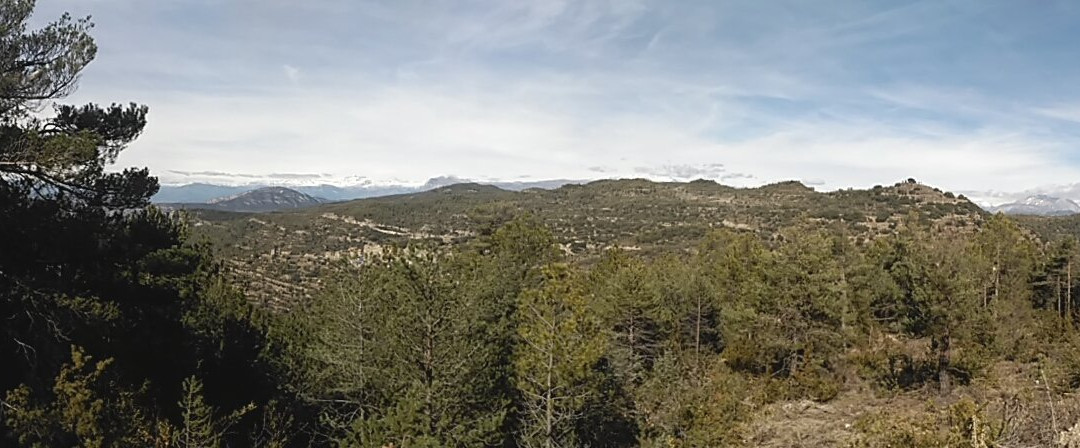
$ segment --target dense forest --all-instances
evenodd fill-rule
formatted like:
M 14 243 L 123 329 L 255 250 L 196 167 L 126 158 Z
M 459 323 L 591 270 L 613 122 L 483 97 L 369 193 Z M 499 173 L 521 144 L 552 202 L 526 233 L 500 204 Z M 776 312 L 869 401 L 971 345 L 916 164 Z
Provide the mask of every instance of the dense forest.
M 484 230 L 446 245 L 424 240 L 387 245 L 384 251 L 340 260 L 310 300 L 272 309 L 249 302 L 208 246 L 190 237 L 189 221 L 148 205 L 158 183 L 146 170 L 109 171 L 118 154 L 144 130 L 149 108 L 139 105 L 55 105 L 50 115 L 40 109 L 68 95 L 96 52 L 88 21 L 65 16 L 36 31 L 26 29 L 33 1 L 0 1 L 0 434 L 0 445 L 34 447 L 304 447 L 590 447 L 835 446 L 874 447 L 936 446 L 975 447 L 1080 446 L 1080 331 L 1078 262 L 1080 245 L 1070 233 L 1044 239 L 1000 214 L 966 231 L 937 227 L 913 214 L 870 240 L 813 219 L 767 231 L 720 228 L 700 232 L 689 247 L 641 252 L 610 247 L 595 257 L 580 257 L 562 247 L 548 226 L 531 214 L 495 215 Z

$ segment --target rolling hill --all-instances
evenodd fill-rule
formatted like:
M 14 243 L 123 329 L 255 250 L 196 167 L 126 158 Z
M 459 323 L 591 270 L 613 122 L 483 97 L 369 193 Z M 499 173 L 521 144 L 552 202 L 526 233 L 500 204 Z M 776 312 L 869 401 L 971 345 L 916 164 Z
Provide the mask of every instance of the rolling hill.
M 797 182 L 785 182 L 754 188 L 735 188 L 708 181 L 669 183 L 632 179 L 598 181 L 582 185 L 567 185 L 553 190 L 533 189 L 513 192 L 492 186 L 469 183 L 448 186 L 425 192 L 325 204 L 296 210 L 255 215 L 214 211 L 193 211 L 194 231 L 212 242 L 253 300 L 281 305 L 309 296 L 337 263 L 382 250 L 386 245 L 418 240 L 443 245 L 464 241 L 489 230 L 516 215 L 530 213 L 552 230 L 565 252 L 586 259 L 611 246 L 648 254 L 691 249 L 711 229 L 724 227 L 771 235 L 787 227 L 807 224 L 832 226 L 860 244 L 891 232 L 901 220 L 916 217 L 947 231 L 963 231 L 978 225 L 987 213 L 963 197 L 910 181 L 873 189 L 818 192 Z

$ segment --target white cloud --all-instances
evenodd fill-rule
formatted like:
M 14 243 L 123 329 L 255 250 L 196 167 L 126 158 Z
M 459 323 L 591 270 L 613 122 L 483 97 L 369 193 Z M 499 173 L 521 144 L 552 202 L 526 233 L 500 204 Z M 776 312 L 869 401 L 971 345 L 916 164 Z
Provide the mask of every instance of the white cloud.
M 148 101 L 153 105 L 148 132 L 120 159 L 123 164 L 147 165 L 167 178 L 164 170 L 243 172 L 317 172 L 339 177 L 359 175 L 379 180 L 403 179 L 414 183 L 438 175 L 451 174 L 469 178 L 507 178 L 527 173 L 535 178 L 594 178 L 599 175 L 669 179 L 676 174 L 720 178 L 737 185 L 753 185 L 787 179 L 821 179 L 824 188 L 879 185 L 911 177 L 950 189 L 989 189 L 1042 184 L 1048 179 L 1076 179 L 1080 172 L 1056 159 L 1057 144 L 1008 130 L 943 131 L 928 135 L 914 135 L 888 124 L 815 118 L 788 121 L 784 126 L 741 141 L 718 142 L 696 126 L 684 126 L 682 112 L 650 116 L 627 112 L 599 118 L 575 113 L 569 106 L 546 104 L 543 93 L 525 91 L 509 96 L 504 91 L 458 93 L 421 85 L 341 93 L 307 90 L 272 97 L 200 95 L 161 95 Z M 717 107 L 748 114 L 738 102 L 719 102 Z
M 924 54 L 953 55 L 939 31 L 976 23 L 960 21 L 973 10 L 928 2 L 881 11 L 861 2 L 827 10 L 796 2 L 714 3 L 600 0 L 570 1 L 433 3 L 314 0 L 310 2 L 142 2 L 94 3 L 102 54 L 84 78 L 82 89 L 72 101 L 140 101 L 151 105 L 150 127 L 120 162 L 148 166 L 168 181 L 169 170 L 192 172 L 276 173 L 305 172 L 418 182 L 440 174 L 485 179 L 528 175 L 535 179 L 649 175 L 665 179 L 692 173 L 744 186 L 789 179 L 820 179 L 824 188 L 885 184 L 912 177 L 949 189 L 1017 191 L 1048 183 L 1070 183 L 1080 172 L 1068 156 L 1080 138 L 1058 120 L 1080 122 L 1080 91 L 1070 96 L 1063 85 L 1045 85 L 1062 101 L 1053 106 L 1026 91 L 1007 93 L 970 80 L 979 73 L 1008 70 L 966 53 L 963 61 L 978 71 L 953 74 L 955 60 L 926 58 Z M 201 20 L 170 20 L 176 11 L 191 12 Z M 88 6 L 67 0 L 78 16 Z
M 1036 108 L 1033 111 L 1038 114 L 1055 119 L 1067 121 L 1075 123 L 1080 123 L 1080 104 L 1074 104 L 1072 105 L 1057 105 L 1049 107 Z
M 282 68 L 285 75 L 288 80 L 294 83 L 298 82 L 300 77 L 301 72 L 299 68 L 293 66 L 288 64 L 283 64 Z

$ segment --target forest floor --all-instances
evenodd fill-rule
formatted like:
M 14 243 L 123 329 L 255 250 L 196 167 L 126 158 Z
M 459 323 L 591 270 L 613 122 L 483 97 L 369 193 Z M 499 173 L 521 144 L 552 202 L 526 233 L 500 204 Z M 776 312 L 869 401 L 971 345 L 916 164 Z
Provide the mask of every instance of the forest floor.
M 1052 446 L 1061 433 L 1080 423 L 1080 398 L 1073 394 L 1054 393 L 1048 388 L 1038 364 L 1003 361 L 987 368 L 985 376 L 966 385 L 956 386 L 947 393 L 941 393 L 936 386 L 927 386 L 920 389 L 895 393 L 883 391 L 865 382 L 852 382 L 833 399 L 826 402 L 804 400 L 775 402 L 762 407 L 744 433 L 744 445 L 763 447 L 832 447 L 877 446 L 873 444 L 862 444 L 867 428 L 909 427 L 922 429 L 931 428 L 948 431 L 950 425 L 957 425 L 952 407 L 966 398 L 975 403 L 989 436 L 997 443 L 991 446 L 1014 447 Z

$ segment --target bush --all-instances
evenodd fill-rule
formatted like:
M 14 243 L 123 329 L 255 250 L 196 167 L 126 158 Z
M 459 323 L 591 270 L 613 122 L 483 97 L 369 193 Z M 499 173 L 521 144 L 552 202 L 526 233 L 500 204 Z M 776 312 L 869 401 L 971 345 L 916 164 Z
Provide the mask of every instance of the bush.
M 986 416 L 982 408 L 969 397 L 965 397 L 947 408 L 942 409 L 930 404 L 924 413 L 902 414 L 895 412 L 885 412 L 865 415 L 856 421 L 855 428 L 860 433 L 852 445 L 859 448 L 914 447 L 947 447 L 982 448 L 997 446 L 996 437 L 1001 431 L 994 431 L 994 426 Z
M 921 388 L 928 383 L 937 380 L 932 360 L 927 359 L 925 348 L 917 341 L 910 341 L 906 343 L 895 341 L 889 338 L 885 338 L 874 349 L 860 352 L 851 357 L 850 361 L 855 365 L 861 377 L 870 381 L 877 387 L 885 391 L 894 392 Z

